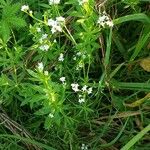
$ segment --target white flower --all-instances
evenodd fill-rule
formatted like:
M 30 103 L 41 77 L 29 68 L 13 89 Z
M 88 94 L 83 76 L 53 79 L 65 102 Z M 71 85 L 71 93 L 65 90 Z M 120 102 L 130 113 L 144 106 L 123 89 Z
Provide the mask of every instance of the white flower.
M 49 4 L 52 5 L 61 3 L 60 2 L 60 0 L 49 0 Z
M 48 34 L 43 34 L 41 38 L 44 39 L 46 39 L 48 36 Z
M 62 32 L 61 22 L 64 21 L 64 18 L 60 16 L 61 17 L 56 17 L 56 20 L 50 19 L 49 18 L 47 24 L 52 27 L 51 30 L 52 33 L 54 33 L 58 31 L 58 32 Z
M 41 32 L 41 28 L 38 27 L 36 28 L 37 32 Z
M 66 77 L 62 77 L 59 79 L 64 85 L 66 80 L 65 78 Z
M 83 95 L 79 95 L 79 98 L 83 97 L 81 96 Z
M 40 43 L 43 43 L 43 39 L 44 41 L 48 36 L 48 34 L 42 34 L 42 37 L 39 39 Z
M 83 92 L 87 91 L 87 85 L 84 85 L 82 89 Z
M 86 99 L 82 98 L 77 101 L 80 103 L 82 103 L 86 101 L 84 100 Z
M 61 53 L 58 59 L 58 61 L 64 61 L 64 55 Z
M 54 116 L 51 112 L 48 116 L 48 117 L 53 118 Z
M 104 15 L 102 17 L 101 15 L 98 19 L 97 23 L 101 24 L 102 23 L 106 21 L 107 20 L 109 20 L 108 16 Z
M 51 26 L 56 26 L 57 25 L 57 21 L 56 21 L 52 19 L 48 19 L 48 25 Z
M 65 20 L 65 18 L 61 16 L 57 17 L 56 16 L 56 20 L 59 22 L 64 22 Z
M 111 19 L 110 19 L 106 13 L 107 12 L 103 12 L 99 18 L 98 19 L 97 23 L 101 25 L 103 27 L 105 27 L 105 25 L 110 26 L 108 27 L 113 27 L 113 23 Z
M 78 86 L 79 88 L 79 84 L 73 83 L 72 82 L 71 86 L 74 91 L 77 92 L 79 91 Z
M 53 26 L 51 30 L 52 34 L 58 31 L 61 32 L 62 32 L 62 27 L 58 25 L 57 26 Z
M 28 5 L 24 5 L 21 7 L 21 11 L 25 11 L 24 12 L 28 10 L 29 10 L 29 6 Z
M 73 60 L 76 60 L 78 58 L 75 56 L 74 55 Z
M 91 94 L 92 92 L 92 87 L 90 87 L 87 91 L 88 94 Z
M 89 1 L 87 0 L 78 0 L 79 5 L 83 5 L 85 3 Z
M 41 49 L 43 51 L 48 51 L 49 47 L 49 45 L 45 44 L 46 45 L 42 45 L 38 48 Z
M 109 27 L 113 27 L 114 25 L 112 21 L 107 21 L 106 23 Z
M 44 71 L 44 75 L 48 76 L 48 71 Z
M 77 52 L 76 54 L 77 56 L 81 56 L 82 53 L 81 52 Z
M 83 144 L 82 143 L 81 150 L 88 150 L 88 149 L 87 145 Z
M 44 66 L 42 62 L 40 62 L 40 64 L 39 62 L 37 67 L 40 72 L 42 72 L 44 68 Z

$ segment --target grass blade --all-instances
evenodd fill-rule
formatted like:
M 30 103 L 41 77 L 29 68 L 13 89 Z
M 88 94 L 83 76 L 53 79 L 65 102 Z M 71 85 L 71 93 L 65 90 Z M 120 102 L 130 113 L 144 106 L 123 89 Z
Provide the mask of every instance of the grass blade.
M 146 15 L 143 13 L 137 13 L 139 14 L 128 15 L 118 18 L 114 20 L 113 21 L 115 25 L 116 23 L 116 25 L 124 22 L 131 21 L 140 21 L 144 23 L 150 23 L 150 18 Z
M 130 59 L 130 61 L 133 61 L 135 59 L 142 49 L 146 44 L 149 40 L 150 34 L 150 26 L 146 26 L 144 30 L 142 35 L 140 36 L 137 44 L 136 45 L 135 50 L 133 54 Z
M 120 149 L 122 150 L 128 150 L 137 142 L 148 132 L 150 131 L 150 124 L 147 126 L 140 132 L 129 141 L 125 146 Z
M 6 137 L 20 140 L 25 141 L 25 142 L 33 144 L 39 146 L 40 148 L 44 148 L 46 150 L 57 150 L 49 146 L 44 144 L 31 139 L 22 137 L 20 136 L 13 135 L 7 134 L 0 134 L 0 136 L 1 138 Z

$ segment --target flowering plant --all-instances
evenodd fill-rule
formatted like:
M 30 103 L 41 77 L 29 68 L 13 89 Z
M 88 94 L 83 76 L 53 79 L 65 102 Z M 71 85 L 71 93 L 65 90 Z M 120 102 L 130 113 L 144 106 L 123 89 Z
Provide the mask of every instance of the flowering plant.
M 0 67 L 1 71 L 0 78 L 0 104 L 9 110 L 10 115 L 15 116 L 16 121 L 19 121 L 36 135 L 38 140 L 54 147 L 59 150 L 66 149 L 76 150 L 80 149 L 84 150 L 91 149 L 93 150 L 106 148 L 113 149 L 120 149 L 120 143 L 122 139 L 119 139 L 125 129 L 128 119 L 125 121 L 126 116 L 130 116 L 139 115 L 139 112 L 124 112 L 129 109 L 126 106 L 132 107 L 141 105 L 138 103 L 125 104 L 127 94 L 131 97 L 136 94 L 131 90 L 141 90 L 146 91 L 150 90 L 148 75 L 145 75 L 141 70 L 137 73 L 141 76 L 138 78 L 132 73 L 134 60 L 145 47 L 144 57 L 148 51 L 146 45 L 149 39 L 149 17 L 143 13 L 137 0 L 132 3 L 128 0 L 116 1 L 108 1 L 102 0 L 98 1 L 92 0 L 37 0 L 33 1 L 27 0 L 16 3 L 8 0 L 0 0 Z M 143 77 L 147 78 L 148 82 L 130 84 L 131 79 L 141 82 Z M 112 146 L 118 139 L 120 140 L 116 148 Z M 131 36 L 128 32 L 128 27 L 134 34 Z M 119 133 L 116 137 L 114 129 L 118 129 Z M 131 91 L 122 93 L 121 89 L 130 90 Z M 136 42 L 132 40 L 132 36 L 137 39 L 137 46 Z M 13 128 L 6 124 L 6 127 L 14 131 Z M 5 118 L 0 114 L 0 121 Z M 125 131 L 124 139 L 129 132 Z M 107 142 L 110 136 L 113 141 Z M 138 34 L 134 33 L 135 30 L 139 31 Z M 132 14 L 134 11 L 141 13 Z M 145 98 L 139 103 L 145 102 Z M 131 22 L 136 20 L 135 25 Z M 45 146 L 42 148 L 52 149 Z M 135 124 L 139 120 L 136 118 Z M 136 38 L 140 35 L 141 39 Z M 123 126 L 121 130 L 119 125 Z M 139 125 L 140 129 L 144 127 Z M 129 25 L 124 22 L 129 22 Z M 136 22 L 139 27 L 136 27 Z M 126 16 L 123 15 L 127 12 Z

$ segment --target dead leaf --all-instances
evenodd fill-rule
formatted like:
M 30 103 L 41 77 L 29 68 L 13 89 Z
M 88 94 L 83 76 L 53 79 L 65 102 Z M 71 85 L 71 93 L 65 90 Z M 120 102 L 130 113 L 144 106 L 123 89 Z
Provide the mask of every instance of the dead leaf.
M 150 57 L 148 57 L 143 59 L 142 59 L 140 63 L 140 65 L 145 71 L 150 72 Z
M 130 104 L 123 104 L 126 106 L 134 108 L 132 107 L 138 107 L 139 106 L 147 100 L 150 100 L 150 93 L 149 93 L 143 98 L 139 99 L 134 102 Z

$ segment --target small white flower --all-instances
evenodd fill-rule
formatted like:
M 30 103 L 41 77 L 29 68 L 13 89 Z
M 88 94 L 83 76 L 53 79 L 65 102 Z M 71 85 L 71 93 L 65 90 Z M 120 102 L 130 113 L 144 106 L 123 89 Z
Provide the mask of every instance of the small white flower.
M 54 116 L 51 112 L 48 116 L 48 117 L 53 118 Z
M 102 17 L 101 15 L 98 19 L 97 23 L 101 24 L 102 23 L 106 21 L 107 20 L 109 20 L 108 16 L 104 15 Z
M 61 16 L 57 17 L 56 16 L 56 20 L 59 22 L 64 22 L 65 20 L 65 18 Z
M 81 149 L 82 150 L 88 150 L 88 146 L 84 144 L 82 144 Z
M 88 94 L 91 94 L 92 92 L 92 87 L 90 87 L 87 91 Z
M 82 53 L 81 52 L 77 52 L 76 54 L 77 56 L 81 56 Z
M 53 42 L 56 43 L 57 43 L 57 42 L 55 38 Z
M 82 103 L 86 101 L 84 100 L 86 99 L 82 98 L 77 101 L 80 103 Z
M 81 96 L 83 95 L 79 95 L 79 98 L 83 97 Z
M 39 39 L 40 43 L 43 43 L 43 40 L 47 39 L 48 35 L 49 34 L 42 34 L 42 37 Z
M 44 66 L 42 62 L 40 62 L 40 64 L 39 62 L 37 67 L 40 72 L 42 72 L 44 68 Z
M 60 0 L 49 0 L 49 5 L 59 4 L 60 2 Z
M 64 21 L 64 18 L 60 16 L 61 17 L 56 17 L 56 20 L 50 19 L 49 18 L 47 23 L 49 27 L 50 25 L 52 27 L 51 32 L 54 33 L 58 31 L 58 32 L 62 32 L 61 22 Z
M 81 61 L 78 65 L 79 68 L 83 68 L 83 64 L 84 65 Z
M 28 5 L 24 5 L 21 7 L 21 11 L 25 11 L 24 12 L 29 10 L 29 6 Z
M 44 75 L 48 76 L 48 71 L 44 71 Z
M 113 27 L 114 25 L 112 21 L 107 21 L 106 23 L 109 27 Z
M 73 60 L 76 60 L 78 58 L 75 56 L 74 55 Z
M 44 40 L 45 39 L 48 37 L 48 34 L 43 34 L 41 38 Z
M 66 80 L 65 77 L 61 77 L 59 80 L 64 84 Z
M 78 0 L 79 5 L 83 5 L 85 3 L 89 1 L 87 0 Z
M 42 45 L 38 48 L 41 49 L 43 51 L 48 51 L 49 47 L 49 45 L 45 44 L 46 45 Z
M 71 86 L 74 91 L 77 92 L 79 91 L 78 86 L 79 88 L 79 84 L 75 83 L 72 83 Z
M 41 32 L 41 28 L 38 27 L 36 28 L 37 32 Z
M 87 91 L 87 85 L 84 85 L 82 89 L 83 92 Z
M 55 26 L 53 26 L 51 31 L 54 31 L 51 33 L 55 33 L 57 31 L 62 32 L 62 27 L 59 25 Z
M 64 61 L 64 55 L 61 53 L 58 59 L 58 61 Z
M 56 26 L 57 25 L 57 21 L 56 21 L 52 19 L 48 19 L 48 23 L 46 23 L 50 26 Z
M 103 12 L 99 18 L 98 19 L 97 23 L 103 27 L 105 27 L 105 25 L 110 26 L 108 27 L 113 27 L 114 24 L 113 23 L 111 19 L 110 19 L 106 13 L 107 12 Z

